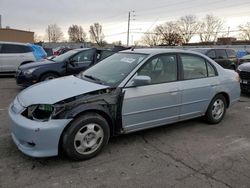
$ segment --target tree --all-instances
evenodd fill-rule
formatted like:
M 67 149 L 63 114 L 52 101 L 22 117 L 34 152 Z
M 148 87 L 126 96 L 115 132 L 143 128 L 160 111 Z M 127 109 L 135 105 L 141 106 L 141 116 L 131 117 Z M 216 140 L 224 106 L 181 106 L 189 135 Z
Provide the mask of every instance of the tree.
M 75 25 L 71 25 L 73 26 L 70 26 L 68 30 L 69 40 L 73 42 L 82 42 L 86 41 L 86 34 L 81 26 Z
M 47 38 L 49 42 L 57 42 L 63 39 L 63 32 L 62 32 L 60 27 L 55 24 L 51 24 L 47 26 L 46 32 Z
M 181 36 L 182 34 L 183 41 L 184 43 L 188 43 L 191 39 L 197 32 L 200 26 L 200 24 L 195 15 L 188 15 L 181 17 L 177 22 L 180 32 Z
M 43 37 L 42 36 L 37 34 L 36 32 L 34 35 L 34 42 L 37 43 L 42 42 L 43 41 Z
M 161 42 L 161 35 L 159 35 L 155 30 L 151 33 L 152 32 L 145 33 L 141 40 L 142 44 L 149 46 L 155 46 L 160 44 Z
M 250 40 L 250 22 L 248 22 L 244 25 L 240 25 L 238 26 L 240 31 L 240 37 L 244 40 Z
M 199 33 L 201 42 L 215 42 L 217 38 L 219 33 L 223 28 L 223 21 L 219 18 L 212 15 L 206 15 L 203 19 L 201 23 Z
M 161 43 L 162 44 L 171 46 L 180 45 L 183 43 L 183 40 L 181 35 L 179 31 L 181 31 L 180 30 L 176 22 L 169 21 L 171 22 L 167 22 L 164 24 L 156 26 L 155 30 L 157 35 L 159 35 Z
M 97 43 L 99 47 L 100 46 L 104 46 L 106 42 L 104 40 L 104 35 L 102 31 L 102 26 L 98 23 L 93 23 L 95 24 L 91 25 L 89 30 L 90 36 L 91 41 Z

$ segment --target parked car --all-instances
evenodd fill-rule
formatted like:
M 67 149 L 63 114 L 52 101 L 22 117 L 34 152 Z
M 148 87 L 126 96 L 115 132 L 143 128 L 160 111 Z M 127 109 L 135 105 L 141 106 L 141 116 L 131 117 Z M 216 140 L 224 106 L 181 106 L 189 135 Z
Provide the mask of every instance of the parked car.
M 55 49 L 54 48 L 53 56 L 58 56 L 63 54 L 73 49 L 69 47 L 59 47 Z
M 39 82 L 56 78 L 68 75 L 77 74 L 95 64 L 101 60 L 115 53 L 114 51 L 107 50 L 103 50 L 92 48 L 80 48 L 82 49 L 77 49 L 69 51 L 63 54 L 50 59 L 45 60 L 40 62 L 36 62 L 23 65 L 20 66 L 16 72 L 16 82 L 18 85 L 26 87 Z
M 108 142 L 110 136 L 129 133 L 198 117 L 204 116 L 209 123 L 215 124 L 220 122 L 231 105 L 237 102 L 240 96 L 240 86 L 238 73 L 231 70 L 224 69 L 209 58 L 198 53 L 181 50 L 167 49 L 134 49 L 116 53 L 76 76 L 69 76 L 48 81 L 35 85 L 22 91 L 11 104 L 8 112 L 11 120 L 11 134 L 14 141 L 20 150 L 29 156 L 38 157 L 54 156 L 58 154 L 59 148 L 71 158 L 77 160 L 87 159 L 96 156 Z
M 53 49 L 51 48 L 44 48 L 45 52 L 46 52 L 48 57 L 53 56 Z
M 242 64 L 238 67 L 237 71 L 239 74 L 240 78 L 240 82 L 241 90 L 243 93 L 247 93 L 250 92 L 250 62 Z
M 43 48 L 37 45 L 31 44 L 22 43 L 6 42 L 0 42 L 0 73 L 11 73 L 15 72 L 19 65 L 21 65 L 36 61 L 46 58 L 46 53 L 43 49 Z
M 190 50 L 194 51 L 199 52 L 206 55 L 210 58 L 212 59 L 224 68 L 229 69 L 236 70 L 236 69 L 238 65 L 238 61 L 236 51 L 232 49 L 226 48 L 225 49 L 221 48 L 195 48 Z
M 242 63 L 250 62 L 250 55 L 246 55 L 240 58 L 239 59 L 239 64 L 244 64 Z

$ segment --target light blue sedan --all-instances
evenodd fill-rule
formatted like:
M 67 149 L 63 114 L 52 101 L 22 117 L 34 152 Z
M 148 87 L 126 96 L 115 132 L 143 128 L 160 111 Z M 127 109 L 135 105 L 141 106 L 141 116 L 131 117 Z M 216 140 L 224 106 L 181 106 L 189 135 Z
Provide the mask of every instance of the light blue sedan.
M 236 72 L 224 69 L 212 60 L 201 54 L 194 52 L 170 49 L 135 49 L 120 52 L 111 56 L 76 76 L 68 76 L 37 84 L 24 90 L 18 95 L 10 106 L 9 113 L 11 124 L 11 135 L 18 148 L 24 153 L 30 156 L 39 157 L 56 156 L 61 150 L 71 158 L 77 160 L 87 159 L 96 156 L 106 144 L 111 136 L 128 133 L 173 123 L 202 116 L 210 123 L 219 123 L 223 118 L 228 108 L 239 100 L 240 94 L 239 76 Z

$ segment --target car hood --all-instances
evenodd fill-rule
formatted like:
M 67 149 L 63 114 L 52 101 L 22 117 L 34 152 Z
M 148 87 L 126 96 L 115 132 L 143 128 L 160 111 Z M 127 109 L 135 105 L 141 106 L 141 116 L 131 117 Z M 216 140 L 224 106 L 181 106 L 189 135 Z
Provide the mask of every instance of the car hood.
M 22 91 L 17 97 L 22 106 L 27 107 L 34 104 L 53 104 L 68 98 L 98 90 L 107 88 L 110 86 L 107 86 L 87 81 L 74 76 L 66 76 L 68 77 L 63 77 L 56 79 L 51 80 L 42 82 L 34 85 Z
M 43 66 L 47 66 L 56 64 L 57 62 L 47 60 L 44 60 L 40 61 L 29 63 L 19 66 L 19 69 L 24 70 L 26 70 L 32 68 L 37 68 Z
M 245 55 L 247 56 L 244 56 L 238 59 L 246 60 L 250 59 L 250 55 Z
M 246 71 L 250 72 L 250 63 L 244 63 L 242 64 L 237 68 L 241 71 Z

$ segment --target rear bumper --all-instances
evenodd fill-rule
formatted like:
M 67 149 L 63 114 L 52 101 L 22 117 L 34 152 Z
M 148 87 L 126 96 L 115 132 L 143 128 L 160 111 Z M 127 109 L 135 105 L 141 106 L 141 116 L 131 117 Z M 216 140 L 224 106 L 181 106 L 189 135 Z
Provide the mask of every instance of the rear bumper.
M 250 92 L 250 80 L 246 80 L 244 84 L 242 81 L 241 81 L 240 85 L 242 93 L 243 92 Z
M 58 149 L 60 137 L 63 131 L 66 126 L 72 119 L 50 120 L 46 122 L 39 122 L 31 120 L 26 118 L 20 114 L 13 112 L 12 103 L 8 111 L 11 123 L 10 127 L 12 138 L 15 143 L 19 149 L 21 151 L 25 154 L 29 156 L 36 157 L 45 157 L 54 156 L 58 155 Z

